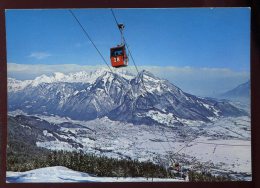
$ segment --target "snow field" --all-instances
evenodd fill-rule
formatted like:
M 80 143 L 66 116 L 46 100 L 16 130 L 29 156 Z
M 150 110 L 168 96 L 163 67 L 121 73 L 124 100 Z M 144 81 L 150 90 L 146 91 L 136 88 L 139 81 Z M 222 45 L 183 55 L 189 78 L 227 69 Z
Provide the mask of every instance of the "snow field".
M 66 182 L 180 182 L 185 180 L 178 179 L 148 178 L 148 179 L 141 177 L 134 178 L 112 177 L 96 177 L 87 173 L 84 173 L 72 170 L 62 166 L 53 166 L 55 167 L 51 167 L 41 168 L 25 172 L 7 172 L 7 183 L 21 183 L 26 182 L 26 183 L 30 182 L 39 183 L 45 183 Z

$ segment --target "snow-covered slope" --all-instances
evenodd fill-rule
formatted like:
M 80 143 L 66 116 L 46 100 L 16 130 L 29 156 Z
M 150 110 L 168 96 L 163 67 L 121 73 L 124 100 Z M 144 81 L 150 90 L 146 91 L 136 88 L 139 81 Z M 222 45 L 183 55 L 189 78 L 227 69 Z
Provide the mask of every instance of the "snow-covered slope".
M 8 92 L 15 92 L 21 90 L 22 90 L 30 84 L 32 83 L 32 80 L 24 80 L 24 81 L 13 79 L 15 78 L 8 78 Z
M 61 166 L 55 166 L 53 167 L 49 167 L 37 169 L 25 172 L 7 172 L 7 183 L 16 183 L 35 182 L 33 183 L 40 182 L 44 183 L 57 182 L 178 182 L 183 181 L 185 180 L 176 179 L 172 179 L 148 178 L 148 179 L 140 177 L 132 178 L 127 178 L 105 177 L 97 177 L 89 174 L 76 171 L 74 171 L 65 167 Z

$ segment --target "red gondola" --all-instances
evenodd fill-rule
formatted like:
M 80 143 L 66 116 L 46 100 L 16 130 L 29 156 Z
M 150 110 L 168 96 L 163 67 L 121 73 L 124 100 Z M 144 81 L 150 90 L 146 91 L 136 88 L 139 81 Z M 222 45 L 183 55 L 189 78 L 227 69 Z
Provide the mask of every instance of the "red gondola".
M 125 41 L 123 36 L 123 32 L 124 26 L 123 24 L 118 24 L 118 27 L 120 31 L 121 35 L 121 44 L 115 47 L 110 48 L 110 58 L 112 67 L 118 68 L 119 67 L 123 67 L 128 65 L 128 57 L 126 51 L 125 45 Z
M 126 66 L 128 65 L 128 58 L 126 52 L 125 45 L 123 44 L 124 45 L 120 45 L 116 47 L 111 48 L 110 51 L 110 55 L 111 65 L 116 68 Z

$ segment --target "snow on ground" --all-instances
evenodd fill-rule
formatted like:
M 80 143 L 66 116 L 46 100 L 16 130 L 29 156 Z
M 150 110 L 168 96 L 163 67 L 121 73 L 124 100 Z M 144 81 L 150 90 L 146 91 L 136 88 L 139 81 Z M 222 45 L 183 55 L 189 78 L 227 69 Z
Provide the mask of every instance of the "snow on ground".
M 71 145 L 66 142 L 64 142 L 56 140 L 56 141 L 40 142 L 36 142 L 36 145 L 39 147 L 47 148 L 51 148 L 53 150 L 62 150 L 71 151 L 75 150 Z
M 51 167 L 41 168 L 29 171 L 23 172 L 14 172 L 8 171 L 7 174 L 7 183 L 13 183 L 34 182 L 41 182 L 45 183 L 56 182 L 180 182 L 185 180 L 178 179 L 150 178 L 147 179 L 142 177 L 138 177 L 134 178 L 128 177 L 126 178 L 122 177 L 116 178 L 118 177 L 97 177 L 86 173 L 75 171 L 72 170 L 62 166 L 53 166 L 55 167 Z
M 238 118 L 222 118 L 213 122 L 213 123 L 207 125 L 207 133 L 212 137 L 221 135 L 224 139 L 225 136 L 226 138 L 231 137 L 237 138 L 243 140 L 250 140 L 251 138 L 251 121 L 249 117 L 247 116 L 242 116 Z
M 250 141 L 236 140 L 206 140 L 209 138 L 204 137 L 200 137 L 190 144 L 184 149 L 183 153 L 189 154 L 191 156 L 196 156 L 200 162 L 211 162 L 223 170 L 233 171 L 234 172 L 238 172 L 251 173 L 251 162 L 250 158 L 251 154 L 251 147 Z
M 172 113 L 166 114 L 164 114 L 158 111 L 150 110 L 149 112 L 142 116 L 146 116 L 150 117 L 156 121 L 160 123 L 165 124 L 169 126 L 169 125 L 173 125 L 175 123 L 179 121 L 175 120 L 175 118 Z

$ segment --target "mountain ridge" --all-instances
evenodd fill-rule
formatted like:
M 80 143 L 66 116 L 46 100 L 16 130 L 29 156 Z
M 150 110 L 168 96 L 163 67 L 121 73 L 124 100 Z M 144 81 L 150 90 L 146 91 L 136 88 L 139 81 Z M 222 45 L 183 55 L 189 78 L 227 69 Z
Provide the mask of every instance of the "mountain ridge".
M 79 80 L 75 79 L 61 79 L 66 77 L 66 75 L 55 73 L 56 77 L 60 79 L 56 79 L 51 82 L 45 77 L 46 82 L 41 82 L 35 85 L 31 83 L 26 86 L 17 90 L 9 89 L 9 110 L 14 110 L 21 109 L 30 114 L 36 113 L 41 114 L 50 114 L 69 117 L 73 119 L 86 120 L 91 120 L 107 116 L 109 119 L 124 122 L 130 122 L 136 124 L 147 124 L 180 125 L 185 120 L 194 121 L 209 122 L 211 118 L 223 116 L 237 116 L 246 115 L 246 112 L 237 108 L 226 102 L 197 97 L 194 95 L 186 93 L 176 86 L 168 81 L 155 76 L 151 73 L 145 70 L 141 71 L 136 77 L 130 77 L 127 73 L 125 78 L 123 73 L 119 74 L 106 71 L 99 71 L 98 73 L 84 74 L 83 78 L 90 78 L 81 83 L 82 77 Z M 14 82 L 10 82 L 9 86 L 11 87 Z

